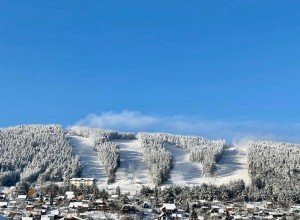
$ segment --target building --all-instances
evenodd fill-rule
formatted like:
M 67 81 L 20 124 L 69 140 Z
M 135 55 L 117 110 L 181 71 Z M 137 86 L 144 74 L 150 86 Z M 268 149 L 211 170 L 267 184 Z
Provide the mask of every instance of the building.
M 163 203 L 163 206 L 160 208 L 162 212 L 169 213 L 169 214 L 177 212 L 177 208 L 175 204 L 173 203 Z
M 81 186 L 79 185 L 88 186 L 93 186 L 95 183 L 95 178 L 74 178 L 70 179 L 70 182 L 71 184 L 76 186 L 77 187 Z

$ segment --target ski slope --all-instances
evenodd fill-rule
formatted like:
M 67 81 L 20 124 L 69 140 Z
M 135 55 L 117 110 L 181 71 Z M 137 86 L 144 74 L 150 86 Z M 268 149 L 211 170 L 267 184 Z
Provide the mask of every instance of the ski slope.
M 201 178 L 202 174 L 202 165 L 198 163 L 196 163 L 190 162 L 189 157 L 189 152 L 181 148 L 179 148 L 175 145 L 166 144 L 166 148 L 173 156 L 173 168 L 170 173 L 170 177 L 168 181 L 167 180 L 166 185 L 173 185 L 171 184 L 180 185 L 194 185 L 199 184 L 199 179 Z
M 227 148 L 225 148 L 224 153 L 222 157 L 217 166 L 216 179 L 215 177 L 216 183 L 217 184 L 228 183 L 231 181 L 237 180 L 239 179 L 243 179 L 246 184 L 250 184 L 250 178 L 248 172 L 247 150 L 247 147 L 243 145 L 238 145 L 236 146 L 230 146 Z
M 99 161 L 97 152 L 92 148 L 93 144 L 93 140 L 89 138 L 86 138 L 70 134 L 67 134 L 67 139 L 72 147 L 72 154 L 75 155 L 79 155 L 80 157 L 81 162 L 83 166 L 81 177 L 86 178 L 94 178 L 99 182 L 97 183 L 102 184 L 106 182 L 108 178 L 101 161 Z
M 146 185 L 150 186 L 151 185 L 149 177 L 149 172 L 145 165 L 143 161 L 143 156 L 141 152 L 139 152 L 139 140 L 116 140 L 112 141 L 119 145 L 120 159 L 120 166 L 116 173 L 116 178 L 114 183 L 109 185 L 108 188 L 114 188 L 118 186 L 120 187 L 121 191 L 126 192 L 130 192 L 130 194 L 134 194 L 142 188 L 142 185 Z
M 189 159 L 189 152 L 183 149 L 179 148 L 174 145 L 166 145 L 166 149 L 172 153 L 174 162 L 174 166 L 170 173 L 170 178 L 164 185 L 195 185 L 204 183 L 220 185 L 229 183 L 231 181 L 242 179 L 244 180 L 246 184 L 250 183 L 250 179 L 248 174 L 247 163 L 247 152 L 246 148 L 242 146 L 238 147 L 231 147 L 225 148 L 224 153 L 221 159 L 217 165 L 217 170 L 214 177 L 203 177 L 202 170 L 202 165 L 198 163 L 191 162 Z
M 122 192 L 128 192 L 132 195 L 139 191 L 143 185 L 153 187 L 148 170 L 143 161 L 143 156 L 139 149 L 139 140 L 112 140 L 119 145 L 120 159 L 120 166 L 117 171 L 115 181 L 114 183 L 107 185 L 107 175 L 102 164 L 98 159 L 97 152 L 92 148 L 93 140 L 89 138 L 68 134 L 67 137 L 72 147 L 72 154 L 80 156 L 83 168 L 81 177 L 93 177 L 97 179 L 97 185 L 101 188 L 107 188 L 112 194 L 117 186 L 119 186 Z M 222 157 L 217 166 L 217 170 L 214 177 L 203 177 L 201 164 L 192 162 L 189 159 L 189 152 L 174 145 L 167 144 L 166 148 L 173 156 L 174 165 L 170 173 L 169 179 L 165 182 L 164 186 L 173 185 L 188 185 L 192 186 L 204 183 L 220 185 L 228 183 L 235 180 L 242 179 L 244 180 L 246 184 L 250 183 L 247 166 L 247 149 L 243 146 L 232 146 L 225 149 Z

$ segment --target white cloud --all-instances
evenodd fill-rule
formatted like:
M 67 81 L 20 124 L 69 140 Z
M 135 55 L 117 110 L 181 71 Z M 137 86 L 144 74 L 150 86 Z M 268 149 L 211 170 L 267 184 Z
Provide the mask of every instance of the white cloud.
M 139 112 L 131 111 L 124 111 L 120 113 L 106 112 L 105 112 L 100 115 L 90 114 L 83 119 L 76 123 L 76 125 L 78 125 L 97 128 L 108 129 L 113 129 L 117 130 L 121 129 L 130 130 L 128 131 L 142 130 L 147 128 L 158 122 L 159 119 L 158 119 L 154 117 L 141 115 Z
M 118 131 L 139 132 L 143 131 L 154 132 L 167 132 L 176 134 L 193 135 L 198 135 L 215 139 L 225 139 L 229 142 L 238 142 L 245 139 L 257 139 L 296 142 L 300 142 L 300 138 L 298 136 L 300 129 L 300 124 L 284 124 L 268 123 L 253 121 L 213 121 L 201 120 L 198 118 L 187 117 L 183 116 L 163 117 L 144 115 L 136 111 L 123 111 L 118 113 L 110 112 L 104 112 L 100 115 L 90 114 L 83 119 L 74 124 L 77 125 L 96 128 L 117 130 Z

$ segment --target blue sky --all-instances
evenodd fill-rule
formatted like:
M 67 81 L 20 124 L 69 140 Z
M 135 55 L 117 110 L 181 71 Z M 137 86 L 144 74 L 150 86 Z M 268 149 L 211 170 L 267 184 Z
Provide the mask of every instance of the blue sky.
M 129 1 L 16 1 L 2 0 L 0 4 L 0 127 L 22 124 L 57 123 L 67 126 L 77 123 L 97 127 L 131 130 L 167 131 L 177 133 L 199 134 L 214 138 L 234 139 L 235 134 L 291 141 L 297 141 L 300 130 L 300 95 L 299 91 L 300 67 L 300 1 L 249 1 Z M 150 124 L 144 123 L 143 118 L 155 119 Z M 117 119 L 113 124 L 107 121 Z

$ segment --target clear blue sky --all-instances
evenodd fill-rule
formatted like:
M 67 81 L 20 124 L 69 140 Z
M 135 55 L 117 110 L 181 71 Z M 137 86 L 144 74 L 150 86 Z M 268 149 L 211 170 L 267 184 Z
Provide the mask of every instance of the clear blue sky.
M 294 125 L 300 123 L 300 12 L 300 1 L 259 0 L 195 1 L 143 1 L 139 0 L 133 1 L 30 1 L 19 1 L 1 0 L 0 8 L 0 127 L 32 123 L 58 123 L 66 126 L 86 117 L 90 113 L 100 115 L 105 112 L 137 111 L 141 114 L 162 117 L 182 116 L 199 120 L 228 122 L 235 121 L 252 121 L 264 123 L 289 124 Z

